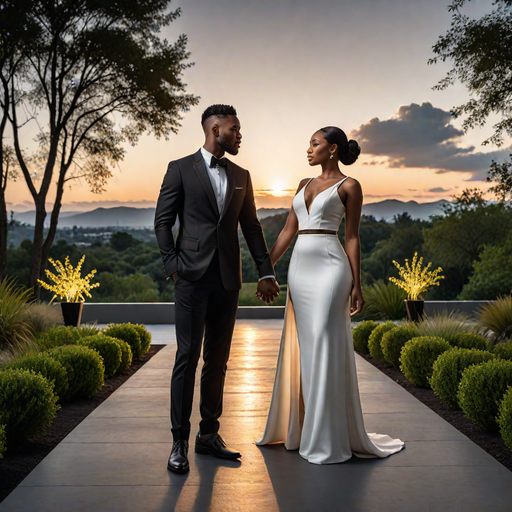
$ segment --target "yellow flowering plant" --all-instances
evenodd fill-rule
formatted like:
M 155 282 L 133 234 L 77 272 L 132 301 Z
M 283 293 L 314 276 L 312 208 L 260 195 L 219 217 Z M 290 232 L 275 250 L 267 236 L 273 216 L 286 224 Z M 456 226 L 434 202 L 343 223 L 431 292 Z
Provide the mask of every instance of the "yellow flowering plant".
M 97 271 L 93 269 L 86 277 L 81 277 L 81 271 L 85 256 L 84 254 L 74 269 L 66 255 L 64 266 L 59 260 L 55 261 L 49 257 L 49 261 L 56 268 L 57 276 L 46 268 L 45 273 L 48 279 L 54 282 L 49 284 L 40 280 L 37 281 L 42 287 L 54 293 L 53 301 L 58 296 L 62 301 L 69 302 L 81 302 L 85 301 L 84 295 L 91 297 L 90 290 L 101 285 L 98 283 L 91 284 L 90 282 Z
M 419 258 L 416 251 L 410 265 L 408 259 L 405 259 L 405 265 L 403 267 L 393 260 L 393 263 L 399 271 L 400 279 L 391 276 L 389 280 L 399 287 L 403 289 L 407 292 L 409 300 L 419 300 L 420 295 L 428 290 L 432 286 L 439 286 L 439 280 L 445 277 L 438 274 L 443 271 L 441 267 L 431 271 L 429 269 L 433 263 L 430 262 L 422 269 L 423 257 Z

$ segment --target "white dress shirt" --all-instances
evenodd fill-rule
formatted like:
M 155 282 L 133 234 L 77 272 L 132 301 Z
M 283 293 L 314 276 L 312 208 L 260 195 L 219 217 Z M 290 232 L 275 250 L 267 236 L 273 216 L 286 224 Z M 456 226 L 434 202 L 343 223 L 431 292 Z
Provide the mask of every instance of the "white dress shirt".
M 201 147 L 201 152 L 206 165 L 211 183 L 214 190 L 219 212 L 219 214 L 222 214 L 227 190 L 227 181 L 226 170 L 222 167 L 218 165 L 214 167 L 210 167 L 211 160 L 213 155 L 203 147 Z

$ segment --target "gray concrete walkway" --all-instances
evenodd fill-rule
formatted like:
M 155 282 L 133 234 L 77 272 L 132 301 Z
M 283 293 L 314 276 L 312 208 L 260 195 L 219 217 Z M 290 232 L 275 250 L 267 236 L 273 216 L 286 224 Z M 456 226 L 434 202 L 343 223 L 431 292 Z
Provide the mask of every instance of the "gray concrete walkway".
M 191 471 L 185 475 L 173 475 L 165 468 L 172 441 L 169 428 L 169 382 L 175 347 L 173 326 L 159 326 L 153 330 L 155 341 L 170 343 L 88 417 L 55 448 L 0 506 L 0 512 L 67 512 L 224 511 L 292 511 L 296 512 L 353 511 L 370 512 L 425 511 L 482 511 L 503 512 L 512 510 L 512 474 L 468 439 L 363 359 L 356 357 L 367 431 L 387 434 L 406 440 L 406 449 L 386 459 L 352 459 L 346 463 L 328 466 L 315 466 L 303 460 L 296 451 L 288 452 L 281 446 L 257 447 L 252 441 L 262 433 L 272 388 L 282 321 L 238 321 L 235 334 L 226 384 L 225 409 L 221 422 L 221 433 L 228 443 L 244 453 L 240 463 L 190 453 Z M 192 422 L 199 423 L 197 395 Z

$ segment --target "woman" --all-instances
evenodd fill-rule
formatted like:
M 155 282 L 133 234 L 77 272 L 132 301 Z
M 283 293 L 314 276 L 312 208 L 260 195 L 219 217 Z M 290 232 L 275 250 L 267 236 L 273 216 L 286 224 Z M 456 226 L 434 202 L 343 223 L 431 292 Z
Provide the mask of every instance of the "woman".
M 291 259 L 288 272 L 288 294 L 283 332 L 271 404 L 264 434 L 256 443 L 260 445 L 284 442 L 287 449 L 299 449 L 300 455 L 311 463 L 320 464 L 339 463 L 347 460 L 354 454 L 359 457 L 385 457 L 402 449 L 405 443 L 385 435 L 367 434 L 364 425 L 359 395 L 350 321 L 350 316 L 360 313 L 364 304 L 360 279 L 360 256 L 359 223 L 363 198 L 360 183 L 339 171 L 338 160 L 347 165 L 354 164 L 361 150 L 355 140 L 348 141 L 344 132 L 336 127 L 325 127 L 313 134 L 307 154 L 310 166 L 320 165 L 323 171 L 319 177 L 302 180 L 295 195 L 287 222 L 270 253 L 273 265 L 282 257 L 298 231 L 298 237 Z M 345 252 L 337 237 L 337 230 L 345 213 Z

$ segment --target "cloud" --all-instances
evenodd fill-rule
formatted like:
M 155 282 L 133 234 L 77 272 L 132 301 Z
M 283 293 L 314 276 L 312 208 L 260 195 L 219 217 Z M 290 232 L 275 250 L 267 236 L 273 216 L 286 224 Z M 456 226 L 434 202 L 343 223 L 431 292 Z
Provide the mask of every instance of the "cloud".
M 364 153 L 376 156 L 386 156 L 388 168 L 425 168 L 436 169 L 437 174 L 453 172 L 471 173 L 470 181 L 484 179 L 492 160 L 502 161 L 510 154 L 508 149 L 493 151 L 486 153 L 476 151 L 474 146 L 463 147 L 460 142 L 464 132 L 452 125 L 450 112 L 435 107 L 429 102 L 425 102 L 420 105 L 414 103 L 401 106 L 393 117 L 382 121 L 375 117 L 351 133 L 351 137 L 357 139 Z
M 427 192 L 438 193 L 443 193 L 448 192 L 453 189 L 449 188 L 447 189 L 443 189 L 442 187 L 435 187 L 427 190 L 429 191 Z

